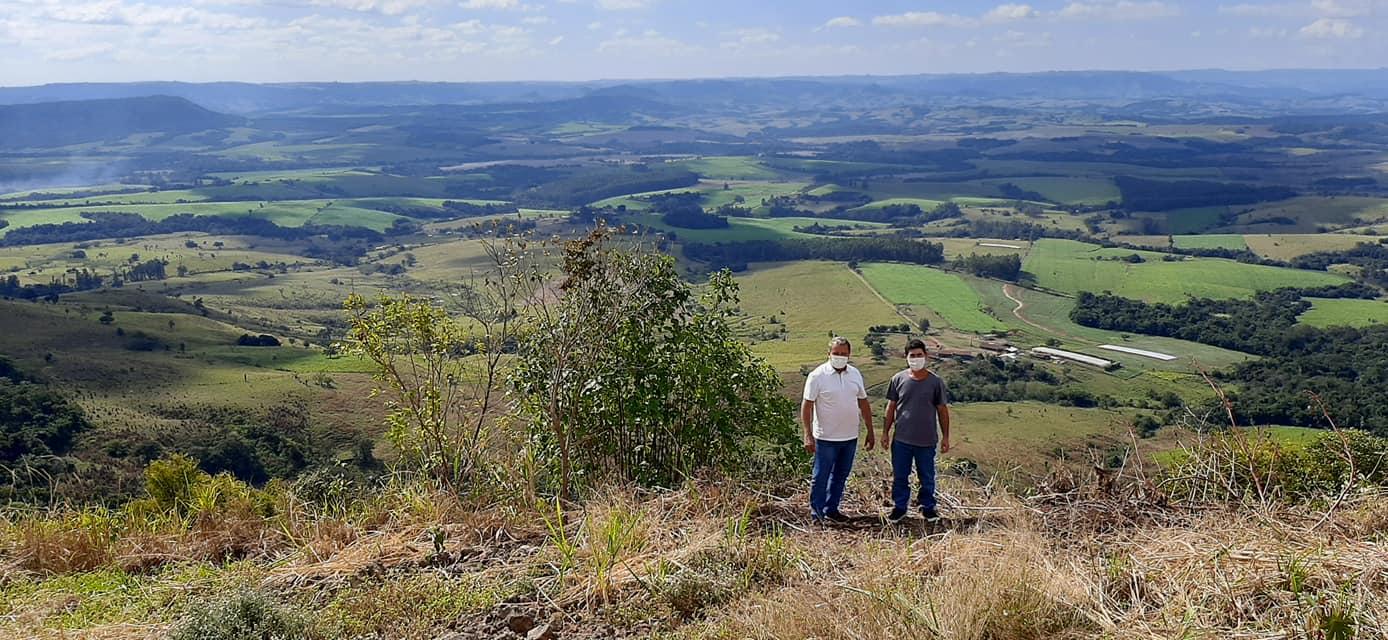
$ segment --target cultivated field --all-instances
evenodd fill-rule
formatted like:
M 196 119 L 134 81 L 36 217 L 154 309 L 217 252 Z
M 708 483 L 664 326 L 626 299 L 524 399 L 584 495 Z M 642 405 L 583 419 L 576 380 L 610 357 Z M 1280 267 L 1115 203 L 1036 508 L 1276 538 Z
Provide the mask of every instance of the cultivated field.
M 865 263 L 860 266 L 863 275 L 874 288 L 894 304 L 927 308 L 936 313 L 950 326 L 961 331 L 979 333 L 1007 330 L 1007 326 L 991 315 L 974 290 L 957 275 L 932 268 L 914 265 L 876 263 Z
M 1024 265 L 1024 270 L 1035 277 L 1037 284 L 1050 289 L 1072 293 L 1081 291 L 1108 292 L 1127 297 L 1155 302 L 1177 303 L 1190 296 L 1213 298 L 1249 298 L 1254 292 L 1284 287 L 1309 287 L 1338 284 L 1349 281 L 1347 277 L 1335 274 L 1246 264 L 1223 259 L 1188 259 L 1172 262 L 1162 261 L 1162 253 L 1138 252 L 1145 262 L 1135 264 L 1122 261 L 1123 257 L 1133 255 L 1133 250 L 1105 249 L 1089 244 L 1065 240 L 1044 239 L 1036 242 Z

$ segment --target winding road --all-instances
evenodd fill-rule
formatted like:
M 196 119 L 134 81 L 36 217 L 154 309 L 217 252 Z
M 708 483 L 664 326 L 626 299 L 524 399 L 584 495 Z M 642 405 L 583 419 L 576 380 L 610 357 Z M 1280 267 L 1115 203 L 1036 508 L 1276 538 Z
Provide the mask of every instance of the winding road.
M 1012 311 L 1014 316 L 1026 324 L 1048 333 L 1080 342 L 1086 344 L 1092 344 L 1093 341 L 1077 336 L 1063 332 L 1053 328 L 1035 322 L 1024 316 L 1022 312 L 1026 306 L 1024 301 L 1020 298 L 1020 294 L 1016 294 L 1017 286 L 1010 284 L 1004 284 L 1002 289 L 1004 296 L 1017 305 Z

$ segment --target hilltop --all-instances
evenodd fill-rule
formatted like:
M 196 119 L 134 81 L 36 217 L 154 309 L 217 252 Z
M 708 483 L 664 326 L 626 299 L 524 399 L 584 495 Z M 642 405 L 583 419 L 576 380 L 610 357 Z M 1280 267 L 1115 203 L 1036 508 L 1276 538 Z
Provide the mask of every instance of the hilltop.
M 9 149 L 51 148 L 83 143 L 120 141 L 135 134 L 158 134 L 162 137 L 233 127 L 243 122 L 242 118 L 216 113 L 183 98 L 167 96 L 136 97 L 6 105 L 0 105 L 0 145 Z

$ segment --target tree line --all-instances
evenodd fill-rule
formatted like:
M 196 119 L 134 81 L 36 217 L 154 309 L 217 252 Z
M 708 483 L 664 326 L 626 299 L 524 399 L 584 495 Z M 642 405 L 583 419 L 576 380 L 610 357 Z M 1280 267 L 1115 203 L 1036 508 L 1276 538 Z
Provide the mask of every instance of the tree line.
M 1388 326 L 1318 328 L 1297 323 L 1298 317 L 1312 306 L 1304 297 L 1331 297 L 1373 299 L 1378 291 L 1359 282 L 1342 285 L 1303 289 L 1290 288 L 1258 293 L 1253 300 L 1221 300 L 1195 299 L 1179 305 L 1153 304 L 1106 294 L 1080 293 L 1070 319 L 1084 326 L 1188 340 L 1262 356 L 1217 375 L 1238 388 L 1231 393 L 1236 419 L 1242 424 L 1265 424 L 1328 427 L 1322 407 L 1308 395 L 1315 392 L 1338 424 L 1388 434 Z
M 708 264 L 711 269 L 726 268 L 736 272 L 746 270 L 748 263 L 806 260 L 825 260 L 846 262 L 865 261 L 903 262 L 917 264 L 937 264 L 944 261 L 943 245 L 932 242 L 890 237 L 871 237 L 873 238 L 794 239 L 715 243 L 683 243 L 685 257 Z

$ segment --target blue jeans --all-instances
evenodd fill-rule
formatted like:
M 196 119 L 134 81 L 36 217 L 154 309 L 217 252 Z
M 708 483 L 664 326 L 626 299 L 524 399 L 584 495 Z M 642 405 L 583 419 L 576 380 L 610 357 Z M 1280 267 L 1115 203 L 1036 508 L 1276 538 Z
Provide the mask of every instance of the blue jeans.
M 913 462 L 920 485 L 918 500 L 923 510 L 935 510 L 937 506 L 935 495 L 935 447 L 921 447 L 894 440 L 891 445 L 891 457 L 893 472 L 893 482 L 892 495 L 895 508 L 904 511 L 908 510 L 910 499 L 910 476 Z
M 816 518 L 821 518 L 830 513 L 838 512 L 846 480 L 851 471 L 858 444 L 858 439 L 838 442 L 816 439 L 812 480 L 811 499 L 812 514 Z

